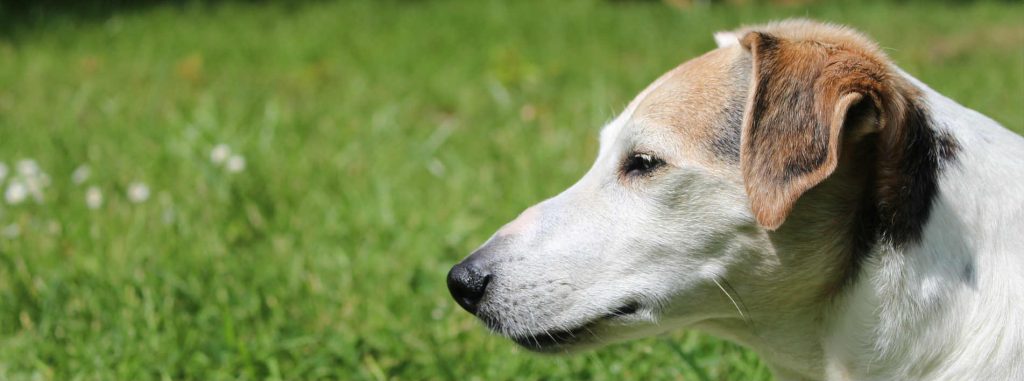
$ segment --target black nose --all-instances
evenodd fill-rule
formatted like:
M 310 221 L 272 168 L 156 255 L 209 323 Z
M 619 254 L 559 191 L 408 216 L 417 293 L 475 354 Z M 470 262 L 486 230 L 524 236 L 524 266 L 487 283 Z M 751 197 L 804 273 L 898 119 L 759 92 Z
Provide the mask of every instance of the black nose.
M 459 305 L 471 313 L 476 313 L 478 305 L 485 293 L 487 286 L 492 278 L 490 273 L 481 269 L 471 260 L 467 260 L 453 267 L 448 274 L 447 279 L 447 285 L 452 295 Z

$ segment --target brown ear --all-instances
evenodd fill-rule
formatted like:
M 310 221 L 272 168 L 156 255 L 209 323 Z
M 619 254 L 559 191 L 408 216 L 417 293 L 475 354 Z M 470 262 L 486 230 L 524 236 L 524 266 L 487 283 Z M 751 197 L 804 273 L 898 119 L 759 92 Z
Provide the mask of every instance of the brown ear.
M 741 133 L 740 164 L 745 187 L 755 216 L 760 225 L 773 231 L 782 224 L 801 195 L 830 176 L 838 164 L 844 125 L 848 124 L 849 111 L 863 100 L 870 99 L 877 108 L 882 90 L 885 67 L 856 52 L 813 41 L 791 41 L 760 32 L 748 32 L 739 43 L 752 54 L 753 69 L 752 82 Z

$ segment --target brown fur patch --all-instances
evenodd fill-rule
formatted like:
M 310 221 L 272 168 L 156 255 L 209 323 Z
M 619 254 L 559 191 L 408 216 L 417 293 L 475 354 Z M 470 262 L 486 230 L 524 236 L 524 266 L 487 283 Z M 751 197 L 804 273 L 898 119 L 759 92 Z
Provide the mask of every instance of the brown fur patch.
M 860 229 L 897 243 L 916 239 L 930 207 L 939 160 L 951 158 L 956 146 L 955 141 L 932 130 L 918 90 L 898 73 L 887 58 L 869 38 L 849 28 L 803 20 L 792 20 L 740 29 L 732 34 L 742 34 L 741 46 L 718 49 L 687 62 L 665 74 L 637 98 L 632 120 L 637 126 L 655 126 L 656 133 L 670 132 L 672 141 L 679 142 L 678 159 L 700 164 L 718 173 L 735 174 L 737 163 L 755 215 L 760 225 L 773 230 L 781 226 L 802 195 L 831 176 L 841 162 L 844 149 L 871 149 L 870 161 L 850 164 L 870 173 L 870 200 L 864 202 L 871 210 L 857 215 L 888 221 L 887 226 Z M 875 143 L 867 148 L 854 144 L 866 138 Z M 850 118 L 870 115 L 869 119 L 850 124 Z M 880 237 L 873 236 L 862 240 L 872 242 Z
M 741 45 L 753 54 L 753 78 L 742 133 L 741 168 L 752 208 L 760 224 L 770 229 L 779 228 L 800 195 L 826 178 L 835 170 L 838 160 L 841 135 L 848 111 L 863 100 L 878 105 L 889 90 L 885 88 L 886 64 L 875 59 L 869 51 L 821 41 L 790 40 L 761 32 L 749 32 L 741 40 Z
M 684 63 L 666 74 L 640 99 L 632 118 L 633 122 L 640 125 L 656 126 L 670 130 L 676 140 L 682 143 L 679 158 L 714 168 L 738 160 L 738 127 L 742 114 L 742 103 L 737 102 L 746 91 L 746 84 L 736 79 L 748 76 L 749 66 L 742 64 L 739 51 L 718 49 Z
M 752 208 L 761 226 L 776 230 L 792 211 L 795 220 L 783 227 L 776 239 L 791 239 L 799 246 L 828 237 L 830 250 L 839 254 L 837 283 L 825 291 L 831 295 L 853 280 L 865 255 L 879 242 L 900 246 L 919 241 L 938 189 L 937 181 L 943 163 L 954 160 L 959 146 L 953 138 L 932 128 L 928 110 L 924 107 L 921 91 L 906 80 L 868 38 L 845 28 L 799 20 L 749 28 L 740 44 L 751 52 L 753 73 L 741 141 L 741 170 Z

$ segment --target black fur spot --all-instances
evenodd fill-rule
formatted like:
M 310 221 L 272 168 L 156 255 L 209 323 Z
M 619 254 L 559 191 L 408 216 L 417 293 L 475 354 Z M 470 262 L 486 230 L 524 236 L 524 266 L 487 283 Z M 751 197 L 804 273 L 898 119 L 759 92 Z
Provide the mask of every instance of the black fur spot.
M 908 111 L 907 121 L 904 127 L 906 131 L 905 145 L 902 160 L 895 169 L 897 178 L 896 186 L 890 186 L 888 190 L 891 194 L 878 194 L 878 212 L 883 223 L 880 227 L 879 238 L 898 247 L 920 242 L 923 228 L 929 217 L 933 203 L 938 191 L 938 177 L 943 163 L 953 161 L 958 150 L 958 145 L 951 135 L 938 133 L 931 125 L 929 116 L 922 107 L 916 105 Z
M 906 131 L 905 146 L 893 149 L 903 149 L 902 160 L 892 168 L 882 168 L 888 164 L 878 161 L 881 145 L 877 134 L 868 137 L 860 144 L 861 148 L 856 163 L 879 163 L 875 170 L 868 171 L 867 186 L 854 219 L 853 246 L 843 283 L 847 285 L 854 283 L 864 262 L 878 243 L 900 247 L 920 243 L 925 225 L 929 219 L 934 201 L 938 193 L 938 179 L 943 167 L 955 161 L 959 146 L 954 138 L 947 133 L 941 133 L 933 129 L 926 110 L 915 104 L 908 112 L 907 123 L 903 127 Z M 889 170 L 896 179 L 880 179 L 880 170 Z M 894 182 L 885 188 L 879 187 L 880 181 Z M 964 274 L 970 274 L 973 270 L 967 269 Z

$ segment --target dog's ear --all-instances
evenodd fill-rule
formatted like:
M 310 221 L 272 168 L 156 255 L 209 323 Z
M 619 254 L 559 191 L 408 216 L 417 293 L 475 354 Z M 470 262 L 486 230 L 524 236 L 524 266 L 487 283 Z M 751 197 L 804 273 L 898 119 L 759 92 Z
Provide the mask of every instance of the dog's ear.
M 752 81 L 741 131 L 740 165 L 743 179 L 753 212 L 759 224 L 773 231 L 782 224 L 801 195 L 830 176 L 837 166 L 845 130 L 851 129 L 852 109 L 860 103 L 878 108 L 884 85 L 885 67 L 857 52 L 811 41 L 793 41 L 756 31 L 745 34 L 740 40 L 740 45 L 752 54 Z M 882 128 L 878 123 L 870 123 L 871 128 Z

